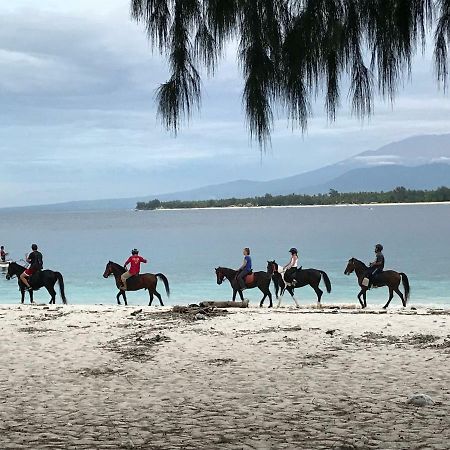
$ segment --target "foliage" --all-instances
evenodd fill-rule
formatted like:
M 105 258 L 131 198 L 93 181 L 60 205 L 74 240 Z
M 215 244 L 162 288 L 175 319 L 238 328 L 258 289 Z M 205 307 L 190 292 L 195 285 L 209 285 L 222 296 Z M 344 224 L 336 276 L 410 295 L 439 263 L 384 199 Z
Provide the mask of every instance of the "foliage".
M 393 190 L 386 192 L 374 192 L 340 193 L 332 188 L 328 194 L 307 195 L 301 194 L 280 195 L 274 196 L 267 194 L 264 196 L 238 199 L 234 198 L 214 200 L 182 201 L 178 200 L 162 202 L 158 200 L 154 200 L 147 202 L 139 202 L 136 209 L 145 210 L 152 210 L 160 208 L 167 209 L 238 207 L 257 207 L 312 205 L 366 204 L 375 203 L 410 203 L 439 202 L 450 201 L 450 188 L 445 187 L 441 187 L 435 190 L 410 190 L 403 187 L 398 187 Z
M 275 109 L 283 111 L 304 130 L 311 114 L 311 104 L 318 94 L 324 93 L 327 116 L 333 121 L 342 96 L 341 85 L 350 84 L 348 95 L 354 112 L 359 117 L 371 114 L 375 92 L 392 100 L 399 85 L 410 71 L 412 58 L 418 47 L 424 48 L 426 35 L 434 30 L 435 62 L 437 79 L 445 84 L 448 74 L 447 57 L 450 34 L 450 0 L 131 0 L 132 17 L 138 22 L 144 24 L 150 41 L 168 60 L 170 77 L 157 91 L 158 108 L 163 122 L 167 128 L 177 131 L 181 123 L 200 105 L 201 91 L 200 69 L 204 66 L 210 75 L 214 74 L 221 56 L 230 41 L 238 41 L 238 56 L 244 79 L 243 99 L 250 132 L 262 145 L 269 141 Z

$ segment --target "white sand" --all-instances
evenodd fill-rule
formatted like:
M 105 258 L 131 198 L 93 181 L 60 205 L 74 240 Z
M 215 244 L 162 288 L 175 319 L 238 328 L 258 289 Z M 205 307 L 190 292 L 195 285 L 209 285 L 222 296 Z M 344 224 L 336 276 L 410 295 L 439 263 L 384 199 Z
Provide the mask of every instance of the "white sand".
M 450 313 L 431 314 L 424 310 L 403 312 L 391 310 L 386 314 L 348 310 L 339 312 L 274 309 L 229 310 L 230 315 L 195 321 L 170 312 L 169 308 L 144 308 L 137 316 L 129 315 L 142 307 L 35 306 L 0 306 L 1 343 L 0 348 L 0 449 L 132 449 L 217 449 L 450 449 Z M 405 403 L 413 393 L 423 393 L 432 397 L 436 405 L 420 408 Z

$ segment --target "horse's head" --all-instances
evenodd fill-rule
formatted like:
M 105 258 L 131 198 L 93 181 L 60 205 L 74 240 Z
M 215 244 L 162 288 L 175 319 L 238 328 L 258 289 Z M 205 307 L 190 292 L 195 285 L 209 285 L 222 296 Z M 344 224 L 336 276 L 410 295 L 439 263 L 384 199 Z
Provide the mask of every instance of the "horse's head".
M 12 272 L 11 265 L 13 263 L 9 263 L 8 268 L 7 274 L 6 275 L 6 279 L 9 280 L 14 276 L 14 273 Z
M 352 257 L 348 262 L 344 272 L 345 275 L 350 275 L 355 269 L 355 258 Z
M 109 261 L 106 266 L 103 276 L 104 278 L 108 278 L 112 273 L 112 263 L 113 262 Z
M 15 262 L 10 262 L 8 266 L 8 268 L 6 276 L 5 276 L 7 280 L 9 280 L 15 276 L 18 276 L 26 269 Z
M 216 268 L 215 269 L 215 270 L 217 282 L 218 285 L 222 284 L 223 281 L 225 277 L 225 275 L 221 269 L 220 267 Z
M 267 261 L 267 272 L 270 276 L 271 275 L 276 272 L 278 272 L 278 264 L 277 264 L 274 259 L 273 261 Z

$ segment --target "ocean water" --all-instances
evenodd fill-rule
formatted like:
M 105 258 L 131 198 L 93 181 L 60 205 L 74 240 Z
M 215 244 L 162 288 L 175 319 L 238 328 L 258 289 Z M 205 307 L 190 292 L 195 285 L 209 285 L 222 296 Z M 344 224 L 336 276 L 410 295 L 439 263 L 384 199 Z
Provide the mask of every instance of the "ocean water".
M 69 212 L 50 212 L 0 211 L 0 240 L 15 261 L 21 262 L 33 242 L 37 243 L 44 256 L 45 267 L 63 273 L 68 301 L 72 304 L 115 304 L 117 291 L 113 279 L 104 279 L 102 275 L 109 259 L 122 264 L 135 246 L 150 263 L 142 265 L 142 271 L 161 272 L 168 277 L 172 293 L 170 300 L 166 297 L 162 283 L 157 283 L 166 305 L 185 304 L 207 300 L 231 299 L 231 289 L 228 283 L 217 285 L 214 270 L 218 265 L 236 268 L 241 264 L 243 247 L 250 246 L 254 270 L 266 270 L 267 260 L 271 258 L 284 265 L 289 259 L 289 247 L 298 247 L 301 265 L 327 271 L 332 283 L 332 294 L 323 293 L 322 303 L 357 303 L 358 288 L 355 275 L 347 276 L 343 274 L 348 259 L 354 256 L 368 263 L 374 258 L 374 245 L 380 241 L 385 247 L 386 267 L 407 273 L 412 287 L 410 305 L 450 306 L 450 235 L 449 231 L 450 205 L 396 205 L 241 209 Z M 6 281 L 3 271 L 0 275 L 0 303 L 18 303 L 19 295 L 16 279 Z M 387 288 L 381 288 L 368 292 L 368 305 L 381 305 L 388 297 Z M 300 303 L 314 303 L 317 297 L 309 286 L 295 290 Z M 144 305 L 148 303 L 147 291 L 128 292 L 129 305 Z M 245 296 L 256 305 L 262 296 L 258 289 L 245 291 Z M 37 302 L 48 302 L 49 296 L 44 289 L 35 294 Z M 391 306 L 400 306 L 400 300 L 394 297 Z M 283 304 L 293 303 L 286 293 Z

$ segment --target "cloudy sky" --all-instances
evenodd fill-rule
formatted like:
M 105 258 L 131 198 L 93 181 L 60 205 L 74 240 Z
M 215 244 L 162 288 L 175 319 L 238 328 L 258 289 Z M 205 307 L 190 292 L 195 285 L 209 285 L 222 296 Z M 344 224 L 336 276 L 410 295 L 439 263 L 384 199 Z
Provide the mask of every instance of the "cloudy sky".
M 241 104 L 242 84 L 234 53 L 230 52 L 223 60 L 214 79 L 204 78 L 202 108 L 176 138 L 163 129 L 156 116 L 154 93 L 159 84 L 165 81 L 167 73 L 164 60 L 152 52 L 142 28 L 130 20 L 128 0 L 40 0 L 17 0 L 0 4 L 0 108 L 1 190 L 0 207 L 59 202 L 73 200 L 124 197 L 171 192 L 242 178 L 264 180 L 292 175 L 333 163 L 360 152 L 377 148 L 391 141 L 418 134 L 449 132 L 450 98 L 436 88 L 430 55 L 416 57 L 412 79 L 406 82 L 394 105 L 377 101 L 375 115 L 363 124 L 350 116 L 345 100 L 336 122 L 329 125 L 320 105 L 316 105 L 306 136 L 293 129 L 284 117 L 278 118 L 272 138 L 272 147 L 264 155 L 249 139 Z

